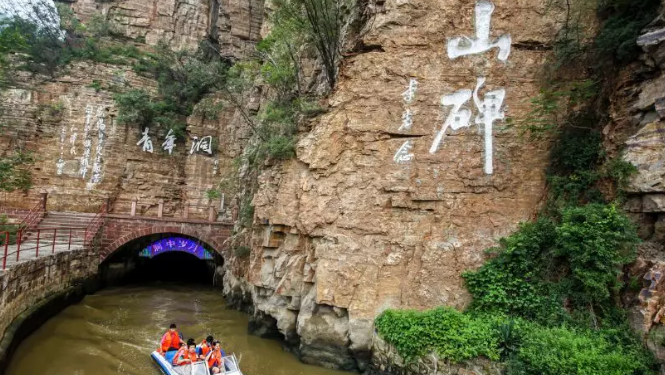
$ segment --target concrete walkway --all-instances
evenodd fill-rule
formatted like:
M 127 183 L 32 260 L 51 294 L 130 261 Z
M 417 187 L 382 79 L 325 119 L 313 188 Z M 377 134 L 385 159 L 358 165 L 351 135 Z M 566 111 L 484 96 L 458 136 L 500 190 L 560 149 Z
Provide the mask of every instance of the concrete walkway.
M 17 259 L 17 255 L 18 245 L 7 245 L 7 251 L 8 255 L 6 261 L 5 268 L 9 268 L 17 264 L 33 260 L 37 258 L 37 241 L 32 239 L 25 242 L 21 243 L 20 252 Z M 40 258 L 46 256 L 56 253 L 83 249 L 82 239 L 70 245 L 68 241 L 58 239 L 54 245 L 52 240 L 40 241 L 38 254 Z M 0 271 L 1 269 L 5 248 L 3 245 L 0 249 Z

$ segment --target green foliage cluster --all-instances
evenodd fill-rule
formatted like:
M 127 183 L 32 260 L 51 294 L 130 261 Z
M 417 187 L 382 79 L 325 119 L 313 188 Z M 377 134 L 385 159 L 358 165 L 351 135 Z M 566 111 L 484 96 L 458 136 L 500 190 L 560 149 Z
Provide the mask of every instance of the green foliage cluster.
M 411 310 L 387 310 L 376 318 L 375 323 L 377 330 L 386 340 L 394 345 L 405 359 L 410 360 L 423 356 L 433 351 L 442 357 L 457 362 L 482 356 L 495 360 L 499 360 L 500 356 L 498 333 L 495 327 L 496 321 L 490 317 L 477 317 L 462 313 L 446 306 L 422 312 Z
M 595 316 L 611 318 L 613 298 L 623 285 L 619 278 L 622 266 L 634 260 L 636 245 L 638 241 L 633 224 L 615 205 L 589 204 L 584 206 L 564 208 L 559 222 L 549 218 L 540 218 L 537 222 L 524 224 L 515 234 L 501 240 L 501 246 L 491 250 L 497 255 L 480 269 L 464 275 L 469 290 L 474 297 L 471 310 L 485 312 L 498 312 L 550 324 L 570 323 L 571 317 L 564 308 L 564 300 L 568 301 L 568 310 L 590 312 Z
M 251 197 L 248 197 L 242 200 L 239 211 L 239 216 L 238 221 L 242 227 L 246 227 L 247 228 L 252 226 L 253 219 L 254 215 L 254 207 L 251 201 Z
M 654 359 L 629 332 L 629 328 L 594 330 L 570 326 L 553 327 L 499 314 L 462 313 L 450 308 L 437 308 L 429 311 L 387 310 L 377 317 L 375 323 L 378 333 L 386 340 L 394 345 L 402 357 L 409 362 L 432 352 L 452 362 L 460 362 L 481 356 L 493 360 L 507 361 L 509 375 L 558 375 L 562 374 L 611 375 L 654 375 Z
M 27 192 L 32 185 L 32 175 L 30 167 L 34 162 L 33 156 L 28 152 L 18 149 L 7 155 L 9 156 L 0 157 L 0 191 L 12 192 L 17 190 Z
M 4 66 L 5 78 L 9 69 L 17 68 L 54 77 L 62 67 L 76 60 L 87 60 L 102 63 L 127 65 L 142 55 L 139 49 L 133 45 L 116 41 L 109 37 L 115 34 L 113 26 L 102 14 L 95 15 L 87 24 L 81 23 L 75 16 L 70 7 L 62 3 L 57 3 L 57 11 L 40 0 L 30 7 L 36 16 L 27 19 L 20 14 L 0 20 L 0 65 Z M 59 20 L 60 29 L 43 25 L 41 20 Z M 11 54 L 14 58 L 7 58 Z
M 635 59 L 639 53 L 639 49 L 635 41 L 645 26 L 655 19 L 660 5 L 660 0 L 644 0 L 637 2 L 629 0 L 585 0 L 572 2 L 568 0 L 550 0 L 549 5 L 558 7 L 566 11 L 564 26 L 557 37 L 555 44 L 555 54 L 557 58 L 557 66 L 563 66 L 581 60 L 591 59 L 599 63 L 598 69 L 612 62 L 626 63 Z M 600 20 L 600 27 L 596 31 L 588 22 L 589 18 L 593 16 L 593 12 Z M 596 35 L 589 35 L 595 31 Z
M 4 245 L 7 243 L 11 245 L 16 243 L 17 232 L 19 231 L 19 225 L 9 223 L 9 220 L 7 216 L 3 214 L 0 214 L 0 233 L 3 233 L 0 236 L 0 245 Z
M 654 367 L 654 361 L 634 338 L 614 331 L 592 331 L 578 328 L 560 327 L 547 327 L 531 325 L 524 332 L 520 348 L 510 360 L 508 374 L 513 375 L 550 375 L 573 374 L 596 375 L 638 375 L 655 374 Z M 617 336 L 623 340 L 617 342 Z
M 158 95 L 153 95 L 142 89 L 133 89 L 123 93 L 116 93 L 115 98 L 119 112 L 118 119 L 120 123 L 132 124 L 142 127 L 151 127 L 167 129 L 173 129 L 177 136 L 184 135 L 185 122 L 184 118 L 192 114 L 196 105 L 208 94 L 224 87 L 228 69 L 228 65 L 221 60 L 207 61 L 200 52 L 192 53 L 186 51 L 174 52 L 164 43 L 159 43 L 156 48 L 160 53 L 145 53 L 139 57 L 134 65 L 134 71 L 158 80 Z M 212 115 L 209 110 L 208 117 Z

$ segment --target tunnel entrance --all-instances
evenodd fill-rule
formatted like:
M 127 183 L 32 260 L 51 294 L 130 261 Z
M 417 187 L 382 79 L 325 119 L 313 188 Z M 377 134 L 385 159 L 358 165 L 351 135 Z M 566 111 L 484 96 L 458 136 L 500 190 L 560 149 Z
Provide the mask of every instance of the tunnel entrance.
M 218 267 L 223 265 L 223 259 L 211 246 L 197 238 L 181 234 L 167 233 L 161 233 L 141 237 L 128 242 L 103 261 L 100 267 L 100 274 L 104 286 L 111 286 L 131 283 L 164 282 L 182 284 L 215 284 L 215 273 Z

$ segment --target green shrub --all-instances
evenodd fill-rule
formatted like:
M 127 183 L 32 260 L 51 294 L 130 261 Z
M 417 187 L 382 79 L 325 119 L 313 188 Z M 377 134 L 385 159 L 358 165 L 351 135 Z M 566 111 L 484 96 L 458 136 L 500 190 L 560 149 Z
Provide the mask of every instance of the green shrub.
M 497 255 L 476 271 L 468 272 L 463 275 L 466 281 L 467 287 L 473 298 L 471 310 L 486 311 L 511 314 L 529 319 L 540 319 L 560 321 L 564 313 L 560 296 L 553 292 L 555 288 L 548 281 L 546 275 L 553 264 L 551 258 L 552 246 L 556 240 L 556 225 L 551 220 L 543 218 L 535 222 L 523 224 L 516 233 L 500 240 L 500 247 L 489 250 Z
M 636 43 L 636 39 L 641 33 L 644 27 L 656 18 L 661 2 L 658 0 L 644 0 L 637 2 L 629 0 L 598 0 L 598 13 L 604 20 L 596 38 L 594 43 L 594 47 L 600 56 L 610 56 L 621 62 L 628 62 L 637 57 L 640 50 Z
M 636 342 L 622 343 L 614 342 L 601 332 L 566 328 L 532 327 L 523 337 L 522 345 L 510 362 L 508 375 L 627 375 L 656 374 L 653 369 L 654 361 L 646 350 Z M 617 334 L 613 332 L 608 336 Z
M 624 265 L 634 261 L 636 254 L 636 245 L 639 241 L 634 225 L 623 212 L 613 205 L 590 204 L 582 207 L 572 207 L 563 212 L 561 222 L 556 229 L 556 242 L 553 255 L 565 259 L 570 271 L 569 297 L 573 298 L 578 306 L 603 304 L 609 302 L 612 295 L 616 294 L 623 285 L 619 278 Z
M 17 233 L 19 229 L 19 225 L 15 224 L 10 224 L 7 216 L 3 214 L 0 214 L 0 232 L 5 232 L 0 234 L 0 245 L 4 245 L 7 243 L 10 245 L 16 244 L 17 237 Z
M 542 322 L 561 323 L 571 319 L 563 308 L 563 300 L 568 299 L 572 308 L 585 311 L 590 309 L 601 316 L 611 311 L 606 308 L 623 285 L 619 278 L 623 266 L 634 260 L 636 244 L 638 240 L 634 226 L 624 213 L 612 205 L 590 204 L 579 207 L 571 207 L 564 209 L 558 222 L 543 218 L 533 223 L 523 224 L 516 233 L 500 241 L 501 247 L 493 250 L 497 255 L 477 270 L 463 274 L 468 288 L 473 297 L 471 309 L 475 311 L 495 312 L 514 315 Z
M 17 190 L 27 192 L 32 185 L 32 174 L 31 167 L 34 162 L 34 159 L 31 153 L 18 149 L 8 155 L 9 156 L 0 157 L 0 191 L 12 192 Z
M 499 338 L 495 326 L 495 320 L 484 317 L 473 317 L 448 307 L 443 307 L 421 312 L 410 310 L 387 310 L 376 318 L 375 323 L 378 333 L 388 342 L 394 345 L 402 357 L 408 360 L 412 360 L 434 351 L 443 358 L 456 362 L 482 356 L 495 360 L 500 359 Z

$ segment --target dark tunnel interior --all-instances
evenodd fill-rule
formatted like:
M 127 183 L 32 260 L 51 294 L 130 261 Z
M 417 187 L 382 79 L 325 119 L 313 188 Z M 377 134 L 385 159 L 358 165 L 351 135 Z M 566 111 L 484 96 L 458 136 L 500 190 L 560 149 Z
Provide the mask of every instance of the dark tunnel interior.
M 223 258 L 208 245 L 194 238 L 188 237 L 200 244 L 211 254 L 213 259 L 200 259 L 194 255 L 185 252 L 175 251 L 162 253 L 149 258 L 140 255 L 141 251 L 154 242 L 175 235 L 173 234 L 165 233 L 143 237 L 133 240 L 122 246 L 105 260 L 100 266 L 100 273 L 106 286 L 118 285 L 131 283 L 162 282 L 184 284 L 213 284 L 214 275 L 216 267 L 223 264 Z M 178 237 L 187 237 L 179 234 Z

